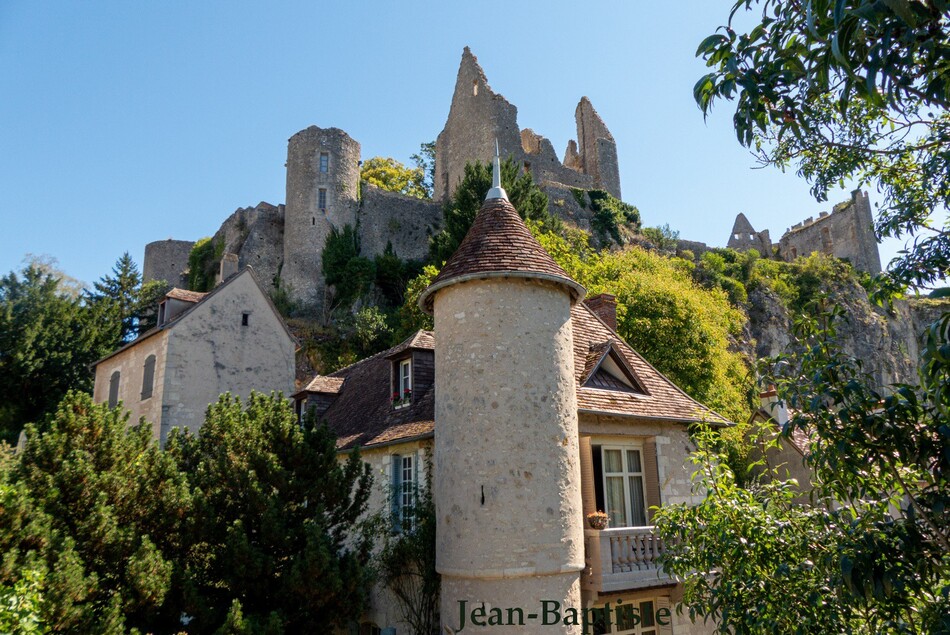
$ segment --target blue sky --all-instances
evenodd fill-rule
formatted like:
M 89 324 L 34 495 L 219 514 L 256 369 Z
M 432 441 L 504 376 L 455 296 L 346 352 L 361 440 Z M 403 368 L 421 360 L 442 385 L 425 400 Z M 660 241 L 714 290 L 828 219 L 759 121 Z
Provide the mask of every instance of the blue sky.
M 423 141 L 434 140 L 445 123 L 462 48 L 470 45 L 494 89 L 518 107 L 519 123 L 551 139 L 559 153 L 575 135 L 573 113 L 580 96 L 589 96 L 617 140 L 624 200 L 639 206 L 645 225 L 668 224 L 685 238 L 724 246 L 736 214 L 743 211 L 757 229 L 769 229 L 774 240 L 795 223 L 850 197 L 847 191 L 832 193 L 829 203 L 815 203 L 804 180 L 774 169 L 756 170 L 751 156 L 735 142 L 729 104 L 722 104 L 706 122 L 692 100 L 692 87 L 705 68 L 694 56 L 697 43 L 725 20 L 732 1 L 692 0 L 680 3 L 610 2 L 326 2 L 127 2 L 44 3 L 27 0 L 0 1 L 0 273 L 19 268 L 26 253 L 52 255 L 71 276 L 90 283 L 108 271 L 122 252 L 129 251 L 140 265 L 145 242 L 167 238 L 190 239 L 211 235 L 233 210 L 260 202 L 284 203 L 286 140 L 308 125 L 341 127 L 362 144 L 363 158 L 384 154 L 406 162 Z M 882 247 L 882 261 L 888 262 L 899 245 Z

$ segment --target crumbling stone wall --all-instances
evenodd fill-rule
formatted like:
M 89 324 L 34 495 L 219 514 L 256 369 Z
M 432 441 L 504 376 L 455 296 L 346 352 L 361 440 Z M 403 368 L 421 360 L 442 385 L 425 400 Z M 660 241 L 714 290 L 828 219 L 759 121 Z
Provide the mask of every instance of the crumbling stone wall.
M 476 161 L 489 162 L 494 155 L 496 138 L 502 157 L 512 156 L 528 170 L 538 184 L 550 182 L 586 189 L 603 189 L 617 198 L 621 198 L 616 142 L 587 97 L 582 98 L 575 112 L 578 141 L 569 143 L 563 162 L 559 161 L 549 140 L 529 129 L 521 131 L 517 122 L 517 108 L 489 87 L 485 73 L 467 46 L 463 53 L 447 123 L 436 140 L 435 199 L 442 201 L 451 195 L 463 176 L 466 163 Z
M 441 206 L 437 203 L 382 190 L 365 182 L 361 186 L 361 199 L 358 219 L 362 254 L 369 255 L 382 254 L 390 243 L 394 253 L 402 259 L 422 260 L 427 256 L 429 248 L 429 239 L 440 226 L 443 217 Z
M 293 296 L 305 306 L 322 308 L 325 290 L 321 259 L 322 250 L 331 228 L 339 229 L 346 225 L 356 226 L 358 202 L 360 144 L 339 128 L 322 129 L 312 125 L 291 137 L 288 143 L 286 202 L 283 241 L 283 266 L 281 270 L 281 282 Z M 322 171 L 321 156 L 325 153 L 327 158 L 326 171 Z M 325 207 L 321 207 L 321 190 L 323 194 Z
M 142 273 L 143 281 L 164 280 L 173 286 L 182 287 L 187 287 L 187 278 L 184 274 L 188 266 L 189 255 L 194 245 L 194 241 L 176 240 L 170 239 L 148 243 L 145 248 Z
M 787 261 L 818 251 L 849 261 L 855 268 L 874 275 L 882 271 L 877 242 L 873 230 L 873 219 L 867 194 L 859 190 L 855 190 L 850 201 L 837 205 L 831 213 L 822 212 L 818 219 L 808 218 L 802 223 L 795 225 L 780 239 L 779 248 L 781 257 Z
M 727 246 L 729 248 L 741 251 L 747 251 L 751 249 L 756 249 L 762 256 L 769 257 L 772 255 L 772 243 L 767 229 L 760 232 L 756 231 L 743 213 L 739 213 L 735 221 Z
M 225 254 L 235 254 L 238 259 L 234 271 L 242 270 L 250 265 L 269 292 L 273 287 L 278 275 L 283 259 L 284 237 L 284 205 L 275 206 L 261 201 L 257 206 L 237 209 L 221 226 L 214 236 L 214 242 L 223 242 Z

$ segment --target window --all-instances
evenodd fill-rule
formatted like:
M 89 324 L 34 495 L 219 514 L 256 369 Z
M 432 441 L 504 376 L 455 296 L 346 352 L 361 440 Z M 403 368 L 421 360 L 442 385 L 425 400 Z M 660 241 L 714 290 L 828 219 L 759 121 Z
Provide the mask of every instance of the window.
M 152 396 L 154 380 L 154 375 L 156 360 L 155 355 L 149 355 L 146 359 L 143 368 L 143 378 L 141 396 L 142 401 Z
M 364 622 L 359 625 L 359 635 L 381 635 L 381 629 L 374 623 L 368 622 Z
M 611 602 L 609 606 L 610 614 L 609 627 L 603 611 L 596 611 L 594 615 L 593 634 L 598 635 L 658 635 L 657 612 L 657 607 L 660 602 L 652 599 L 619 604 Z M 667 609 L 659 616 L 664 625 L 669 623 L 669 610 Z
M 119 394 L 120 371 L 116 370 L 112 374 L 110 378 L 108 404 L 110 408 L 115 408 L 119 400 L 118 396 Z
M 412 392 L 411 369 L 411 359 L 406 359 L 398 362 L 396 370 L 396 380 L 394 384 L 393 403 L 395 408 L 400 408 L 405 407 L 411 404 Z
M 598 506 L 608 514 L 609 526 L 613 528 L 624 527 L 639 527 L 647 525 L 642 454 L 639 447 L 619 446 L 602 446 L 594 452 L 594 461 L 595 475 L 599 470 L 601 478 L 599 483 Z
M 327 190 L 321 187 L 318 191 L 318 208 L 325 211 L 327 207 Z
M 319 171 L 322 173 L 327 173 L 328 169 L 329 153 L 325 152 L 321 152 L 319 160 Z
M 401 455 L 393 454 L 392 459 L 393 520 L 396 531 L 410 531 L 413 526 L 413 512 L 414 508 L 417 482 L 417 462 L 414 454 Z
M 242 314 L 242 318 L 241 322 L 242 326 L 248 326 L 249 324 L 249 313 L 247 312 L 243 312 Z

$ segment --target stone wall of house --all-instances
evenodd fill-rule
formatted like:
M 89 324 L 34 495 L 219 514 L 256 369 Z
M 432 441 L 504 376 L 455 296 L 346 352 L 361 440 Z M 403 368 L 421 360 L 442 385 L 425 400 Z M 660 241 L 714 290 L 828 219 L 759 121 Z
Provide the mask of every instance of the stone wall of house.
M 361 198 L 358 216 L 361 251 L 364 255 L 371 256 L 383 253 L 391 245 L 393 252 L 402 259 L 423 260 L 428 254 L 430 237 L 440 229 L 443 217 L 441 205 L 432 201 L 419 199 L 383 190 L 364 182 L 361 186 Z
M 129 422 L 133 424 L 143 418 L 152 426 L 154 438 L 158 439 L 161 422 L 167 352 L 168 331 L 159 332 L 96 365 L 93 396 L 94 401 L 101 403 L 108 402 L 112 374 L 117 371 L 120 373 L 118 398 L 124 408 L 130 412 Z M 144 370 L 147 357 L 155 355 L 155 363 L 151 396 L 143 400 L 142 395 Z
M 252 267 L 259 279 L 268 291 L 272 288 L 280 270 L 283 259 L 284 227 L 284 205 L 275 206 L 262 201 L 255 207 L 239 208 L 227 218 L 212 238 L 216 243 L 223 242 L 225 254 L 233 254 L 237 255 L 236 270 L 239 271 L 248 266 Z
M 163 443 L 171 427 L 184 427 L 196 433 L 203 422 L 207 406 L 217 400 L 220 393 L 229 392 L 245 400 L 253 389 L 262 392 L 281 391 L 286 395 L 293 393 L 295 344 L 248 271 L 244 271 L 199 304 L 169 329 L 161 434 L 160 438 Z M 242 324 L 243 313 L 248 313 L 248 326 Z
M 172 286 L 183 288 L 187 287 L 187 277 L 183 275 L 187 269 L 190 252 L 194 245 L 194 241 L 176 240 L 170 239 L 157 241 L 146 244 L 144 254 L 142 272 L 143 281 L 165 280 Z

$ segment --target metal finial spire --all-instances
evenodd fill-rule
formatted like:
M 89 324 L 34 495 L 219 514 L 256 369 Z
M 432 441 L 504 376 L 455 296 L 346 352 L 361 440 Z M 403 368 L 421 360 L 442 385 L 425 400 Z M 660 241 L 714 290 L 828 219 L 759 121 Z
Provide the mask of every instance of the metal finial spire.
M 500 152 L 497 137 L 495 141 L 496 150 L 493 162 L 493 182 L 492 187 L 486 195 L 486 200 L 495 199 L 500 199 L 509 200 L 506 191 L 502 188 L 501 183 Z

